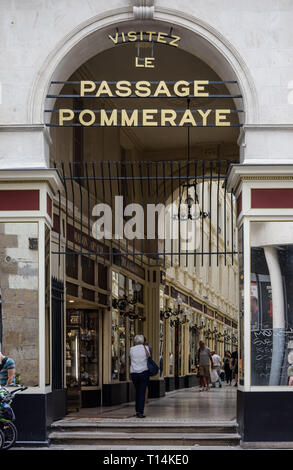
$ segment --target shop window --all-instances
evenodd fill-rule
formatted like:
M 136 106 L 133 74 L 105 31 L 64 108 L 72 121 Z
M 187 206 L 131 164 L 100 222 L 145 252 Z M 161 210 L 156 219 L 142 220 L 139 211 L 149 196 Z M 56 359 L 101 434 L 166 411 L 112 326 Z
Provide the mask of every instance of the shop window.
M 82 295 L 83 299 L 88 300 L 94 302 L 95 300 L 95 291 L 86 288 L 82 288 Z
M 125 381 L 127 377 L 126 370 L 126 319 L 119 314 L 118 310 L 112 310 L 112 363 L 111 367 L 112 379 L 113 380 Z
M 126 280 L 125 276 L 119 273 L 118 278 L 118 297 L 121 298 L 125 295 L 126 291 Z
M 293 324 L 293 246 L 292 242 L 293 222 L 252 222 L 251 227 L 251 284 L 250 288 L 251 310 L 251 385 L 266 386 L 288 385 L 290 375 L 293 369 L 293 336 L 292 332 Z
M 72 295 L 70 296 L 78 297 L 78 285 L 67 282 L 66 285 L 66 291 L 67 295 Z
M 131 279 L 129 279 L 129 286 L 128 288 L 130 297 L 131 296 L 135 296 L 138 303 L 144 304 L 144 292 L 143 285 L 138 282 Z
M 117 272 L 113 271 L 112 272 L 112 294 L 113 296 L 118 298 L 119 291 L 118 282 L 118 276 L 119 276 Z
M 89 258 L 84 256 L 81 257 L 82 273 L 82 280 L 88 284 L 93 285 L 95 285 L 95 262 Z
M 108 270 L 107 266 L 105 266 L 99 263 L 98 266 L 98 286 L 102 289 L 107 290 L 108 288 Z
M 98 350 L 98 312 L 83 311 L 81 315 L 80 344 L 80 370 L 81 386 L 98 386 L 99 382 L 98 369 L 99 371 Z
M 70 253 L 66 255 L 66 275 L 69 277 L 76 279 L 78 279 L 78 259 L 79 259 L 78 255 L 74 254 L 74 252 L 70 250 L 67 251 Z
M 193 326 L 189 328 L 189 373 L 195 373 L 196 371 L 196 362 L 199 346 L 199 333 L 198 329 Z
M 164 330 L 164 321 L 162 318 L 160 321 L 160 341 L 159 356 L 159 360 L 160 376 L 164 375 L 163 374 L 163 366 L 164 348 L 164 337 L 165 339 Z
M 169 375 L 174 375 L 174 371 L 175 353 L 174 338 L 175 332 L 175 328 L 174 328 L 170 326 L 170 322 L 168 320 L 169 326 Z

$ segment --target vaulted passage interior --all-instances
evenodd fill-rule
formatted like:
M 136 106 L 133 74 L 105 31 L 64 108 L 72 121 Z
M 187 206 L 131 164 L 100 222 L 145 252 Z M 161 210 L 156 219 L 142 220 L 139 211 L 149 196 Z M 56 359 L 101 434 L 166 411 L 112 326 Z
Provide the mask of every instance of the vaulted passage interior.
M 56 277 L 65 270 L 64 285 L 66 289 L 66 371 L 68 410 L 83 407 L 120 404 L 135 398 L 129 370 L 129 350 L 137 333 L 144 333 L 153 349 L 153 356 L 160 365 L 160 374 L 150 382 L 150 397 L 158 397 L 169 391 L 198 384 L 197 353 L 200 338 L 223 358 L 225 350 L 236 350 L 238 338 L 238 257 L 235 196 L 227 191 L 226 176 L 231 162 L 239 162 L 237 140 L 244 115 L 240 90 L 236 81 L 225 82 L 208 64 L 183 49 L 145 40 L 140 43 L 124 43 L 121 36 L 118 44 L 90 58 L 68 77 L 66 82 L 51 85 L 48 94 L 46 118 L 52 138 L 51 165 L 57 167 L 64 184 L 64 192 L 54 206 L 53 260 Z M 135 67 L 135 57 L 147 57 L 154 57 L 155 68 Z M 230 126 L 215 127 L 219 109 L 231 110 L 222 121 L 229 120 Z M 59 109 L 64 109 L 61 123 Z

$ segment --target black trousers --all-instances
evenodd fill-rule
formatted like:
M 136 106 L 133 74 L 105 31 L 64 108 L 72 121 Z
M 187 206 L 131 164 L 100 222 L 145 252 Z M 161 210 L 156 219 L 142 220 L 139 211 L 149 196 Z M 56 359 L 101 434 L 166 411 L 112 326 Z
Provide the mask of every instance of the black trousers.
M 225 366 L 225 376 L 227 383 L 232 381 L 232 371 L 229 366 Z
M 131 373 L 131 377 L 136 390 L 136 412 L 139 413 L 143 414 L 144 410 L 145 402 L 145 397 L 146 389 L 149 379 L 149 371 L 147 370 L 140 373 Z

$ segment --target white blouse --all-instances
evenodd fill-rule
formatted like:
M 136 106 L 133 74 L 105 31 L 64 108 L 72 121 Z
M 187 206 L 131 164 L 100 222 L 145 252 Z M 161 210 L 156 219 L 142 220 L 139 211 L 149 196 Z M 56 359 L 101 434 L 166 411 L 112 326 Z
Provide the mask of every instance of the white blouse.
M 147 357 L 146 353 L 145 348 L 149 351 L 149 347 L 141 344 L 140 345 L 136 345 L 131 347 L 130 350 L 130 361 L 131 359 L 130 373 L 140 373 L 145 371 L 148 370 L 147 363 Z

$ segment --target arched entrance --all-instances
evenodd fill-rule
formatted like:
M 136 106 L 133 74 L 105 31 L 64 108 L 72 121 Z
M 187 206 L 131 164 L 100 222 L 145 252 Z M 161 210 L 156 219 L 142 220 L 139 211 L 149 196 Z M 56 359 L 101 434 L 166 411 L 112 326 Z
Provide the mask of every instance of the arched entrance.
M 93 56 L 63 81 L 68 57 L 55 75 L 48 92 L 45 113 L 64 106 L 77 110 L 71 126 L 60 129 L 56 113 L 47 122 L 51 129 L 52 146 L 51 160 L 59 169 L 64 180 L 65 198 L 60 200 L 55 215 L 54 255 L 58 255 L 58 273 L 61 265 L 60 254 L 67 254 L 67 303 L 69 323 L 76 321 L 80 331 L 90 330 L 86 325 L 87 310 L 95 310 L 95 302 L 101 309 L 99 323 L 100 335 L 99 347 L 95 354 L 97 365 L 94 374 L 81 365 L 73 366 L 74 375 L 82 366 L 81 395 L 85 407 L 96 403 L 115 404 L 131 400 L 133 393 L 129 380 L 129 366 L 128 353 L 136 332 L 142 332 L 152 341 L 154 356 L 162 364 L 160 378 L 151 382 L 151 396 L 162 396 L 166 390 L 192 386 L 197 382 L 195 364 L 200 330 L 211 348 L 218 346 L 220 354 L 224 354 L 225 341 L 229 341 L 232 349 L 237 330 L 236 303 L 237 270 L 234 263 L 237 254 L 235 221 L 236 217 L 235 200 L 226 191 L 225 177 L 229 163 L 238 161 L 237 137 L 240 124 L 239 114 L 245 115 L 237 81 L 231 79 L 233 72 L 230 66 L 228 79 L 223 80 L 211 67 L 197 57 L 169 45 L 144 39 L 143 44 L 154 56 L 157 64 L 153 70 L 140 69 L 134 65 L 135 55 L 140 53 L 140 41 L 124 42 L 128 24 L 123 22 L 123 31 L 109 29 L 98 32 L 111 43 L 117 41 L 116 45 Z M 83 79 L 91 87 L 100 73 L 113 87 L 121 76 L 131 84 L 138 79 L 148 79 L 151 84 L 157 86 L 165 73 L 169 84 L 173 85 L 185 76 L 195 76 L 202 80 L 208 75 L 212 89 L 211 98 L 196 99 L 205 109 L 207 103 L 215 109 L 220 101 L 222 110 L 229 106 L 234 114 L 231 118 L 232 126 L 207 129 L 201 126 L 173 129 L 158 125 L 159 129 L 139 124 L 133 127 L 120 125 L 115 121 L 108 129 L 86 125 L 84 130 L 77 120 L 87 98 L 76 91 Z M 112 209 L 115 196 L 124 197 L 121 209 L 130 204 L 145 203 L 156 205 L 174 198 L 182 204 L 184 191 L 191 191 L 199 209 L 197 235 L 201 234 L 201 240 L 192 254 L 192 261 L 180 242 L 167 239 L 156 243 L 157 232 L 147 241 L 136 232 L 137 241 L 125 239 L 116 230 L 114 240 L 111 223 L 111 237 L 103 233 L 102 244 L 93 240 L 94 215 L 99 216 L 92 205 L 109 203 Z M 97 97 L 93 105 L 86 106 L 96 115 L 98 108 L 113 110 L 120 106 L 130 112 L 140 97 L 119 97 L 110 91 Z M 161 109 L 165 100 L 182 114 L 182 108 L 194 108 L 195 104 L 181 96 L 174 97 L 171 92 L 169 96 L 150 96 L 148 101 L 150 109 Z M 161 22 L 147 25 L 164 29 L 166 38 L 178 38 L 182 31 L 174 33 Z M 219 299 L 224 283 L 227 274 L 231 287 L 222 304 Z M 137 300 L 135 285 L 141 283 L 141 301 Z M 76 355 L 76 342 L 69 341 L 68 349 L 75 347 L 72 355 Z M 222 273 L 215 278 L 213 273 L 221 265 Z M 110 281 L 101 287 L 103 276 L 110 277 Z M 183 257 L 185 262 L 185 271 L 180 269 Z M 127 308 L 127 304 L 136 305 L 137 310 Z M 217 284 L 217 293 L 213 292 L 212 283 Z M 110 359 L 111 367 L 103 365 Z M 193 221 L 192 215 L 188 213 L 187 219 Z M 70 376 L 71 390 L 75 386 Z M 68 333 L 73 336 L 71 324 Z M 73 401 L 75 405 L 78 389 Z

